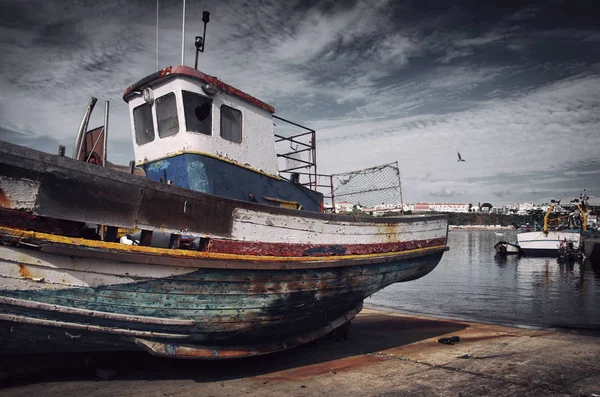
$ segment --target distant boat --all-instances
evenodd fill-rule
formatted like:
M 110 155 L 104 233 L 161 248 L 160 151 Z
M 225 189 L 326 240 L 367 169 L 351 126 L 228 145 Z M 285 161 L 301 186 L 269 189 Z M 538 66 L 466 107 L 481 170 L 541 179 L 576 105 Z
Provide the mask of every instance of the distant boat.
M 577 209 L 578 213 L 574 212 L 570 213 L 555 211 L 556 204 L 551 204 L 548 209 L 544 217 L 544 224 L 542 230 L 535 230 L 527 232 L 517 234 L 517 240 L 519 246 L 525 255 L 544 256 L 558 256 L 561 243 L 562 242 L 572 245 L 573 249 L 579 250 L 580 238 L 581 230 L 586 230 L 586 213 L 580 204 L 576 203 L 572 205 Z M 561 229 L 560 222 L 569 220 L 567 227 Z M 550 230 L 550 223 L 556 223 L 558 230 Z M 580 226 L 574 227 L 577 221 Z
M 502 236 L 505 234 L 500 232 L 499 232 L 495 232 L 493 233 L 497 236 Z

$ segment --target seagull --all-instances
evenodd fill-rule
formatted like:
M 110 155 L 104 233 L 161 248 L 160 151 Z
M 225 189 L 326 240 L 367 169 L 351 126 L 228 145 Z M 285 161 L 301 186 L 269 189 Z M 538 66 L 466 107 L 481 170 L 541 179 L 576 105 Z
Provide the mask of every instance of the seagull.
M 467 161 L 462 158 L 460 153 L 458 151 L 457 155 L 458 153 L 458 157 L 457 162 L 464 162 Z

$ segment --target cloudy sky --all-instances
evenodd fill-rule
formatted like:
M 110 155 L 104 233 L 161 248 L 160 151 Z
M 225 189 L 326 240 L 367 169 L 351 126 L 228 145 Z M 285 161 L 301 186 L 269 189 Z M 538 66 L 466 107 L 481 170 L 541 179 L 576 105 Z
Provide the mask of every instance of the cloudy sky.
M 199 69 L 275 106 L 277 115 L 317 129 L 319 173 L 337 173 L 396 161 L 400 163 L 405 202 L 490 202 L 495 205 L 516 201 L 545 202 L 551 197 L 572 198 L 586 188 L 591 196 L 600 196 L 600 7 L 592 1 L 513 1 L 491 2 L 474 0 L 336 1 L 187 1 L 186 64 L 193 67 L 193 36 L 202 33 L 201 11 L 211 11 L 205 53 L 200 56 Z M 71 148 L 84 109 L 92 94 L 100 100 L 89 126 L 101 125 L 103 100 L 111 101 L 109 161 L 126 164 L 133 156 L 127 108 L 121 97 L 125 87 L 156 70 L 156 1 L 126 0 L 84 1 L 58 0 L 2 0 L 0 10 L 0 139 L 55 153 L 60 143 Z M 159 68 L 181 63 L 181 0 L 160 0 L 159 37 Z M 456 162 L 459 151 L 467 162 Z

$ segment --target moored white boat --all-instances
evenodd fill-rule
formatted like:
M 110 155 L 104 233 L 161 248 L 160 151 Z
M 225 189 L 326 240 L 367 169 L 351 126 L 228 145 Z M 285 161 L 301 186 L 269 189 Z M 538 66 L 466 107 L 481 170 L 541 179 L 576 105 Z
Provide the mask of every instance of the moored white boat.
M 567 205 L 563 204 L 557 212 L 558 203 L 554 203 L 549 206 L 544 218 L 544 222 L 542 230 L 537 230 L 525 232 L 517 234 L 517 241 L 519 246 L 525 255 L 540 256 L 558 256 L 561 243 L 571 245 L 575 251 L 579 249 L 580 241 L 580 232 L 586 229 L 586 218 L 585 204 L 577 202 L 572 204 Z M 568 211 L 564 209 L 568 206 L 573 207 L 574 211 Z M 551 230 L 551 228 L 558 230 Z
M 550 231 L 546 233 L 542 231 L 521 233 L 517 235 L 518 245 L 526 255 L 551 256 L 558 256 L 558 252 L 561 242 L 565 241 L 573 243 L 573 249 L 579 249 L 580 235 L 578 232 L 570 232 Z

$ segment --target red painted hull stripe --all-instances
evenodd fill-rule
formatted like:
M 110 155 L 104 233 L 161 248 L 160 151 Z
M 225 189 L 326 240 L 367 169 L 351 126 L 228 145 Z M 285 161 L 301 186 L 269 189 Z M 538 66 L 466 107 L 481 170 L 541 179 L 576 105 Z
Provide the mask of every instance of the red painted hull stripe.
M 222 253 L 244 255 L 285 256 L 291 257 L 310 256 L 352 255 L 365 254 L 377 254 L 404 251 L 443 245 L 447 242 L 445 236 L 440 238 L 399 242 L 394 242 L 370 244 L 323 245 L 309 244 L 296 244 L 253 242 L 211 239 L 208 246 L 208 251 L 214 253 Z

